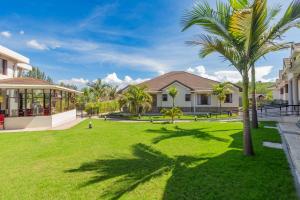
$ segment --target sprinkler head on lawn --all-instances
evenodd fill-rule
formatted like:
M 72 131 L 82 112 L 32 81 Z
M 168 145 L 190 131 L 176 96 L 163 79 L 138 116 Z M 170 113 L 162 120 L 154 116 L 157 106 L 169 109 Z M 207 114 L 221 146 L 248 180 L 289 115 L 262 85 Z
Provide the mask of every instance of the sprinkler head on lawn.
M 92 122 L 90 120 L 88 128 L 91 129 L 92 129 Z

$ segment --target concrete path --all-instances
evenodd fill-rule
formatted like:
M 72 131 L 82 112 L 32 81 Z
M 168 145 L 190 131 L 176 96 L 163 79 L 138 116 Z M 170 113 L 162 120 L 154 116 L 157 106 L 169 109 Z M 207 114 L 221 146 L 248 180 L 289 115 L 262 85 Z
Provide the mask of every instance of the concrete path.
M 69 129 L 75 126 L 86 119 L 87 118 L 77 118 L 77 119 L 73 121 L 56 127 L 50 128 L 46 127 L 42 128 L 29 128 L 23 129 L 7 130 L 0 130 L 0 134 L 3 133 L 12 133 L 27 132 L 38 131 L 55 130 L 64 130 Z
M 278 127 L 282 137 L 282 142 L 283 148 L 286 154 L 293 174 L 296 186 L 297 191 L 300 198 L 300 128 L 293 123 L 279 123 Z

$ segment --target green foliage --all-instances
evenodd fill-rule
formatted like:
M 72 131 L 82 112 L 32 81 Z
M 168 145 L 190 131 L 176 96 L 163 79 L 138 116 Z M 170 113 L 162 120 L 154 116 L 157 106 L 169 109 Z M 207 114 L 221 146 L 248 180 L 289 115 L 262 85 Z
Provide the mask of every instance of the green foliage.
M 175 99 L 178 94 L 178 91 L 176 87 L 172 87 L 168 89 L 168 94 L 172 97 L 173 107 L 174 109 L 175 105 Z
M 245 127 L 244 132 L 246 140 L 245 143 L 245 155 L 251 155 L 255 154 L 252 148 L 250 124 L 248 88 L 249 90 L 249 80 L 248 73 L 251 68 L 257 61 L 268 53 L 284 49 L 289 47 L 289 43 L 280 41 L 281 36 L 293 27 L 299 27 L 300 23 L 300 0 L 294 0 L 285 12 L 282 18 L 276 22 L 272 21 L 277 17 L 280 8 L 270 9 L 267 5 L 267 0 L 255 0 L 251 1 L 241 0 L 232 0 L 225 3 L 218 0 L 217 7 L 212 7 L 206 2 L 201 1 L 193 6 L 192 10 L 187 12 L 183 19 L 183 31 L 193 26 L 199 26 L 206 31 L 200 34 L 199 39 L 190 42 L 191 45 L 200 45 L 200 56 L 205 57 L 213 53 L 218 53 L 232 64 L 240 73 L 243 79 L 243 101 L 244 123 Z
M 71 84 L 67 84 L 63 82 L 60 82 L 59 85 L 63 87 L 69 88 L 75 90 L 77 90 L 79 88 L 75 85 Z
M 140 114 L 150 110 L 152 105 L 152 96 L 146 91 L 146 87 L 141 87 L 133 85 L 132 85 L 127 88 L 127 90 L 122 95 L 119 100 L 119 103 L 121 107 L 127 107 L 131 113 L 136 114 Z
M 31 71 L 29 71 L 23 76 L 28 77 L 29 77 L 42 80 L 48 81 L 49 83 L 53 83 L 53 81 L 51 77 L 47 75 L 46 74 L 46 73 L 41 71 L 38 67 L 33 67 Z
M 101 79 L 96 79 L 98 80 L 88 83 L 88 85 L 89 87 L 94 96 L 95 100 L 98 101 L 108 100 L 107 97 L 109 97 L 109 90 L 111 86 L 107 84 L 103 83 Z
M 230 89 L 232 85 L 228 82 L 223 82 L 225 83 L 220 83 L 213 86 L 213 95 L 217 96 L 218 101 L 219 99 L 220 109 L 220 114 L 222 111 L 222 102 L 223 104 L 226 98 L 226 95 L 231 93 L 231 90 Z
M 176 87 L 172 87 L 168 89 L 168 93 L 173 99 L 177 96 L 178 92 L 178 91 Z
M 169 109 L 167 108 L 163 108 L 161 111 L 161 113 L 165 116 L 170 117 L 172 121 L 173 124 L 174 122 L 175 117 L 181 117 L 179 116 L 183 115 L 183 113 L 180 108 L 176 107 L 173 107 Z
M 120 109 L 119 102 L 116 100 L 112 101 L 108 101 L 98 102 L 90 102 L 85 105 L 85 111 L 89 114 L 91 115 L 104 113 L 108 113 L 120 111 Z
M 223 82 L 225 83 L 220 83 L 213 86 L 213 95 L 217 96 L 217 97 L 220 102 L 224 102 L 225 99 L 227 94 L 230 94 L 231 92 L 230 87 L 231 89 L 231 84 L 227 82 Z

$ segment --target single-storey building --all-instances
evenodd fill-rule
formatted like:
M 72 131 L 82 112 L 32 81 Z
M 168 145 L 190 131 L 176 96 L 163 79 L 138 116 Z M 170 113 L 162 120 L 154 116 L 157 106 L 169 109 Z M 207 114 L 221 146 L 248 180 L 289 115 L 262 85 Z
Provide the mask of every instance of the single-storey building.
M 0 113 L 3 118 L 4 116 L 4 125 L 5 129 L 43 128 L 49 128 L 61 125 L 76 119 L 75 96 L 78 91 L 50 83 L 46 81 L 27 77 L 23 77 L 24 72 L 31 70 L 30 59 L 0 45 Z
M 152 95 L 153 99 L 152 108 L 151 112 L 155 113 L 160 111 L 163 108 L 168 108 L 172 107 L 172 98 L 168 94 L 168 89 L 172 87 L 176 87 L 178 91 L 178 94 L 175 99 L 175 104 L 182 109 L 183 112 L 190 113 L 213 112 L 218 112 L 219 108 L 219 102 L 216 96 L 212 94 L 213 90 L 213 86 L 219 83 L 219 82 L 212 80 L 183 71 L 173 71 L 144 82 L 139 84 L 139 86 L 146 86 L 148 92 Z M 233 84 L 232 83 L 231 93 L 227 94 L 225 100 L 222 104 L 223 111 L 237 111 L 239 107 L 240 103 L 240 94 L 241 88 Z

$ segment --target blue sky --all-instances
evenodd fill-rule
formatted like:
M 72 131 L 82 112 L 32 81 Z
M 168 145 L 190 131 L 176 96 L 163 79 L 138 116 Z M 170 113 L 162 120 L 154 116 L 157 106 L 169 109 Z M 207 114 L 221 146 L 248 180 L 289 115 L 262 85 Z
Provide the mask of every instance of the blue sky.
M 141 81 L 172 70 L 186 70 L 209 78 L 226 79 L 234 81 L 239 79 L 232 66 L 225 62 L 216 54 L 203 59 L 199 59 L 197 47 L 186 46 L 184 42 L 191 39 L 202 30 L 194 28 L 182 34 L 180 20 L 185 10 L 192 7 L 194 0 L 99 0 L 92 0 L 86 1 L 82 0 L 70 1 L 63 0 L 41 1 L 34 0 L 28 1 L 1 1 L 0 24 L 0 44 L 12 49 L 30 58 L 32 66 L 38 66 L 57 81 L 64 80 L 65 82 L 83 85 L 85 82 L 101 78 L 110 83 L 122 85 Z M 282 65 L 282 58 L 289 56 L 289 51 L 282 51 L 268 56 L 258 63 L 259 68 L 258 79 L 265 81 L 275 78 Z M 285 36 L 286 41 L 297 41 L 300 30 L 292 30 Z M 284 9 L 290 1 L 269 0 L 270 5 L 281 3 Z

